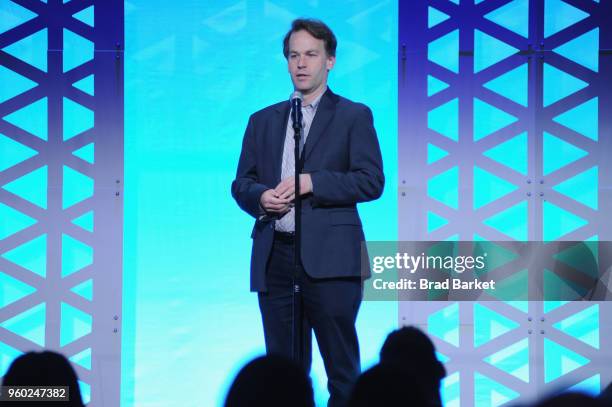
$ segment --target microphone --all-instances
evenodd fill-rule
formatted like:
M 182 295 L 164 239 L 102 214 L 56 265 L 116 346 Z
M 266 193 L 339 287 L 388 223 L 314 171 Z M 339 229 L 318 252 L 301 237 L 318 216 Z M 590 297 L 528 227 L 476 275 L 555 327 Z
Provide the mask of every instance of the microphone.
M 301 111 L 303 97 L 302 93 L 298 91 L 294 91 L 290 96 L 291 112 L 291 117 L 293 124 L 294 131 L 298 131 L 302 126 L 302 109 Z

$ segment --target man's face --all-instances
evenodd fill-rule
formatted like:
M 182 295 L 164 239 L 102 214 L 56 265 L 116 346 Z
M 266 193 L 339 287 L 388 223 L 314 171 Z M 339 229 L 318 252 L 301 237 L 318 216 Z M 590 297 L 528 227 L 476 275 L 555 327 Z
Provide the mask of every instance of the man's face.
M 335 57 L 327 55 L 323 40 L 314 38 L 311 34 L 304 30 L 300 30 L 291 34 L 289 41 L 288 68 L 295 90 L 302 92 L 305 96 L 311 94 L 316 93 L 327 86 L 328 71 L 333 68 L 335 61 Z

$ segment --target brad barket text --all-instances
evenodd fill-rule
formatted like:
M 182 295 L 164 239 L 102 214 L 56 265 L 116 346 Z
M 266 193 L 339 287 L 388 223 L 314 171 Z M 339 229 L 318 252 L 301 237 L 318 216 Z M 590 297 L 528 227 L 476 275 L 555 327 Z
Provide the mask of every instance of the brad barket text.
M 468 281 L 455 278 L 448 278 L 444 280 L 437 281 L 433 281 L 423 278 L 416 280 L 402 278 L 397 281 L 385 281 L 382 279 L 372 279 L 372 285 L 375 290 L 396 290 L 400 291 L 405 290 L 495 290 L 495 280 L 482 281 L 475 279 Z

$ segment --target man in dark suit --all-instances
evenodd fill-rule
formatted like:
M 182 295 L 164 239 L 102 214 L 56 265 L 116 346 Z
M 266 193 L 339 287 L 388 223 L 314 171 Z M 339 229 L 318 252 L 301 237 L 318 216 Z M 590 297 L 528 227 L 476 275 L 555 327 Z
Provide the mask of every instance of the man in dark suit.
M 370 109 L 362 104 L 355 103 L 333 93 L 327 86 L 328 74 L 335 64 L 336 38 L 330 29 L 319 20 L 299 19 L 294 21 L 283 42 L 283 49 L 294 88 L 303 94 L 302 112 L 304 144 L 301 157 L 300 194 L 302 198 L 302 226 L 301 255 L 303 271 L 300 277 L 304 314 L 305 369 L 309 371 L 311 359 L 311 334 L 314 330 L 327 372 L 330 395 L 328 406 L 341 406 L 345 404 L 354 381 L 360 372 L 359 349 L 355 323 L 362 296 L 362 279 L 370 276 L 361 274 L 361 246 L 364 236 L 356 204 L 376 199 L 382 194 L 384 183 L 381 154 Z M 244 138 L 236 178 L 232 185 L 232 194 L 240 207 L 255 218 L 251 264 L 251 290 L 258 292 L 267 352 L 292 357 L 292 289 L 295 218 L 293 203 L 294 195 L 294 144 L 289 102 L 281 102 L 257 112 L 250 117 Z

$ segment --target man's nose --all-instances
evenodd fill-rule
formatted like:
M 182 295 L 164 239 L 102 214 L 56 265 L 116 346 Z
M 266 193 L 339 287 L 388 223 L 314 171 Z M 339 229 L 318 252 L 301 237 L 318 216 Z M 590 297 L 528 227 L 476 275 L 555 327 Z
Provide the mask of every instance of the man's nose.
M 298 65 L 297 63 L 298 68 L 302 68 L 306 66 L 306 58 L 303 56 L 299 56 L 298 59 Z

